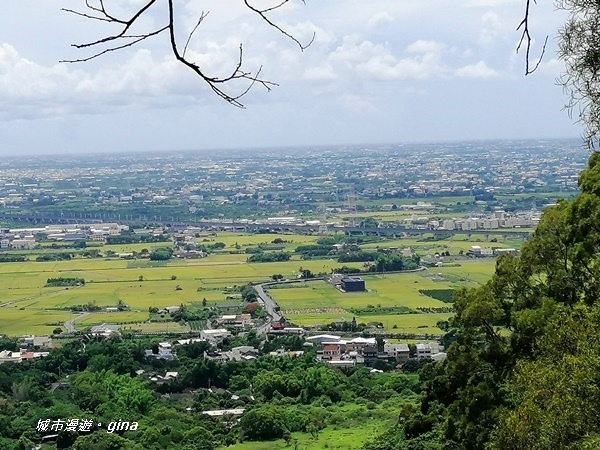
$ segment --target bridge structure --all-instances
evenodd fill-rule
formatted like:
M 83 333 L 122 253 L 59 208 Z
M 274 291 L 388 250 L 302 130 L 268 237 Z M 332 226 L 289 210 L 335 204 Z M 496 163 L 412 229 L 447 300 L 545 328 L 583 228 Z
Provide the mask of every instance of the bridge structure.
M 320 233 L 320 227 L 297 224 L 260 224 L 231 221 L 210 220 L 187 222 L 181 222 L 177 220 L 165 220 L 157 216 L 124 216 L 109 214 L 72 213 L 68 215 L 64 214 L 7 212 L 0 212 L 0 221 L 20 222 L 29 225 L 73 224 L 99 224 L 109 222 L 117 222 L 123 224 L 136 224 L 145 223 L 157 226 L 168 226 L 176 228 L 196 227 L 206 230 L 220 231 L 251 232 L 269 231 L 274 232 L 314 233 Z M 432 235 L 439 237 L 460 235 L 467 236 L 470 241 L 473 236 L 483 236 L 487 242 L 492 236 L 500 236 L 504 239 L 511 237 L 526 239 L 530 237 L 531 231 L 512 228 L 463 230 L 427 229 L 417 229 L 400 226 L 376 227 L 343 226 L 335 227 L 329 226 L 328 230 L 336 233 L 390 236 L 400 237 L 407 236 L 418 236 L 422 238 L 426 235 Z

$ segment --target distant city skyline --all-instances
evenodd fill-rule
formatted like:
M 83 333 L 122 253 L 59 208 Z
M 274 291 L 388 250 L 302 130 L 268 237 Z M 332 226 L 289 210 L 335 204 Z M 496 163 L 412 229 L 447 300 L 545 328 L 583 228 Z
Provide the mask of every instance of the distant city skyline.
M 524 54 L 515 52 L 520 34 L 515 31 L 525 9 L 521 0 L 459 0 L 452 5 L 415 0 L 376 0 L 366 3 L 355 0 L 297 3 L 276 13 L 272 19 L 305 43 L 315 31 L 316 41 L 302 53 L 296 45 L 238 5 L 224 6 L 218 2 L 192 0 L 183 5 L 178 18 L 183 29 L 191 29 L 203 9 L 212 11 L 200 27 L 199 40 L 192 43 L 193 56 L 210 72 L 220 76 L 230 69 L 241 41 L 249 70 L 263 66 L 262 76 L 279 84 L 269 94 L 256 85 L 244 100 L 247 109 L 240 110 L 218 99 L 201 80 L 171 58 L 163 35 L 138 46 L 81 64 L 59 64 L 61 59 L 84 58 L 91 53 L 70 48 L 70 43 L 91 41 L 115 30 L 60 11 L 60 7 L 81 9 L 83 2 L 72 0 L 52 0 L 42 3 L 26 0 L 2 3 L 0 47 L 0 155 L 71 154 L 140 151 L 218 150 L 290 146 L 444 142 L 472 140 L 578 138 L 581 129 L 563 108 L 567 97 L 555 82 L 563 66 L 556 58 L 556 31 L 565 17 L 546 1 L 532 7 L 533 59 L 538 56 L 545 36 L 549 36 L 547 51 L 536 74 L 524 76 Z M 118 12 L 141 4 L 135 0 L 104 2 Z M 150 27 L 160 23 L 160 14 L 143 24 Z

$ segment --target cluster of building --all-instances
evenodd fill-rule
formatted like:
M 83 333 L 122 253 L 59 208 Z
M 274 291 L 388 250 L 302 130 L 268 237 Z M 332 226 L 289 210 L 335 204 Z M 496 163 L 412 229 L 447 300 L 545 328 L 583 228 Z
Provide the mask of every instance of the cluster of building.
M 16 229 L 0 228 L 0 249 L 30 250 L 35 248 L 40 237 L 49 240 L 68 242 L 73 242 L 82 240 L 87 241 L 97 241 L 104 242 L 108 236 L 120 234 L 122 230 L 128 229 L 129 227 L 115 223 L 102 223 L 98 224 L 48 225 L 43 227 Z
M 413 355 L 408 344 L 384 342 L 383 348 L 378 348 L 377 338 L 365 338 L 359 337 L 344 341 L 340 336 L 328 335 L 320 335 L 307 337 L 307 341 L 317 345 L 317 360 L 327 362 L 332 365 L 340 367 L 350 367 L 362 364 L 369 364 L 379 360 L 401 364 L 411 359 L 421 360 L 430 359 L 438 361 L 446 358 L 443 346 L 437 343 L 421 343 L 416 345 Z
M 512 248 L 484 247 L 477 245 L 472 245 L 467 252 L 466 256 L 475 258 L 486 257 L 490 257 L 497 256 L 505 254 L 517 254 L 519 250 Z
M 526 211 L 513 214 L 509 214 L 504 211 L 497 211 L 490 215 L 473 214 L 468 218 L 459 218 L 440 220 L 431 220 L 427 217 L 420 217 L 414 216 L 406 221 L 406 224 L 415 228 L 420 228 L 434 230 L 463 231 L 509 228 L 531 228 L 536 227 L 541 218 L 541 212 L 537 211 Z
M 49 355 L 49 351 L 53 346 L 51 337 L 46 336 L 26 336 L 20 340 L 20 347 L 18 351 L 14 351 L 6 350 L 0 351 L 0 364 L 8 362 L 13 363 L 18 363 L 47 356 Z

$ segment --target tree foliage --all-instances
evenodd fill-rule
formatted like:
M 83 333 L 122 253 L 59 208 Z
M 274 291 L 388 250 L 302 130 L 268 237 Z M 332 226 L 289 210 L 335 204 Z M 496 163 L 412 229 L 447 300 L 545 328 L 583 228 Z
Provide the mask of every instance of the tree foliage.
M 454 296 L 456 315 L 449 324 L 456 340 L 447 351 L 449 357 L 443 363 L 426 365 L 421 372 L 425 393 L 420 410 L 406 419 L 393 436 L 404 435 L 408 445 L 437 445 L 442 435 L 445 447 L 469 450 L 500 449 L 574 449 L 595 448 L 600 434 L 598 387 L 600 383 L 600 285 L 600 154 L 593 153 L 579 180 L 581 192 L 573 201 L 561 201 L 557 206 L 547 209 L 533 236 L 523 247 L 521 257 L 503 256 L 498 259 L 493 277 L 482 287 L 457 291 Z M 384 444 L 390 433 L 379 438 Z

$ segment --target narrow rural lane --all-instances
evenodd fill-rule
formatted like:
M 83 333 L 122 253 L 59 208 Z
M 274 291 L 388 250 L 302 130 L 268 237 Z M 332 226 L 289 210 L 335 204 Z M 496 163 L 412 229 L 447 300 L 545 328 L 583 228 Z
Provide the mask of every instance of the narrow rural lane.
M 67 333 L 72 333 L 76 331 L 75 325 L 74 324 L 76 320 L 83 318 L 91 314 L 90 312 L 85 312 L 65 322 L 64 324 Z
M 258 300 L 265 310 L 269 318 L 268 322 L 264 325 L 257 329 L 258 334 L 267 334 L 271 327 L 271 322 L 280 320 L 283 316 L 278 312 L 279 308 L 273 299 L 266 293 L 264 289 L 264 285 L 270 283 L 265 283 L 263 284 L 259 284 L 254 286 L 255 292 L 256 290 L 258 296 Z

